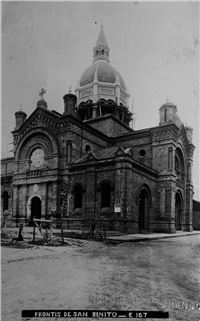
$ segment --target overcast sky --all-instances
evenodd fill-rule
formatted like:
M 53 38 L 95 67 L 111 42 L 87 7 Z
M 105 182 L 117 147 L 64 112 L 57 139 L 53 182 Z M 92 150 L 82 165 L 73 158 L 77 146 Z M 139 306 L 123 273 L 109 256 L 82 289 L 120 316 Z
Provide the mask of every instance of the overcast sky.
M 10 132 L 14 129 L 15 123 L 14 113 L 19 110 L 21 106 L 28 116 L 35 110 L 41 88 L 45 88 L 47 92 L 45 96 L 49 108 L 62 113 L 64 109 L 63 96 L 68 92 L 70 84 L 75 91 L 77 83 L 85 69 L 93 63 L 93 49 L 99 34 L 101 23 L 103 23 L 105 33 L 110 49 L 110 63 L 123 77 L 131 95 L 131 101 L 134 96 L 134 105 L 136 116 L 135 130 L 155 126 L 159 124 L 159 107 L 168 99 L 178 106 L 178 114 L 183 122 L 194 128 L 193 142 L 196 147 L 194 156 L 193 177 L 195 189 L 194 199 L 200 199 L 199 186 L 199 2 L 193 2 L 68 2 L 26 2 L 2 2 L 2 9 L 2 121 L 2 145 L 1 149 L 2 157 L 12 156 L 12 136 Z

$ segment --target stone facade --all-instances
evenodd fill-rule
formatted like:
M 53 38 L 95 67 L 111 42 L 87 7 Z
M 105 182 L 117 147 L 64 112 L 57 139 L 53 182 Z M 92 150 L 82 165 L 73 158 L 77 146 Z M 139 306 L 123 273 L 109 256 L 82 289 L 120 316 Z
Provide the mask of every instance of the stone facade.
M 13 132 L 14 150 L 14 158 L 2 159 L 2 213 L 8 213 L 17 223 L 20 217 L 25 219 L 26 224 L 32 224 L 33 217 L 42 218 L 54 212 L 59 217 L 82 219 L 86 224 L 92 220 L 108 221 L 108 228 L 130 233 L 142 231 L 173 233 L 177 230 L 192 231 L 192 211 L 193 203 L 192 164 L 194 147 L 192 143 L 192 128 L 184 126 L 177 114 L 177 108 L 174 104 L 167 102 L 160 107 L 160 124 L 156 127 L 135 131 L 128 126 L 132 116 L 128 109 L 128 94 L 123 80 L 117 71 L 114 78 L 112 69 L 108 68 L 106 78 L 101 75 L 105 71 L 106 65 L 101 69 L 94 68 L 89 70 L 96 70 L 90 84 L 87 72 L 84 72 L 81 81 L 75 92 L 78 97 L 71 92 L 64 96 L 64 107 L 63 114 L 49 110 L 42 93 L 41 98 L 32 114 L 27 119 L 25 113 L 21 111 L 15 113 L 16 119 L 16 125 Z M 109 49 L 101 30 L 94 52 L 94 64 L 103 59 L 109 64 L 108 57 Z M 96 92 L 94 101 L 83 95 L 89 86 Z M 103 100 L 97 93 L 102 87 L 102 83 L 104 88 L 112 87 L 113 91 L 107 91 Z M 124 100 L 120 98 L 120 90 L 124 92 L 125 96 Z M 108 76 L 108 71 L 112 73 L 113 78 Z

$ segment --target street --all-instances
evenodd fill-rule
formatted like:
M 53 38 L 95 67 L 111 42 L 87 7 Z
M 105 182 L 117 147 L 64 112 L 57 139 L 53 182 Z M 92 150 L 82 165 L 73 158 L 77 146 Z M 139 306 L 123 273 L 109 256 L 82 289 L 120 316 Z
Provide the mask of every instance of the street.
M 100 242 L 81 240 L 71 241 L 70 245 L 58 247 L 36 246 L 25 249 L 2 247 L 2 320 L 6 321 L 33 320 L 39 320 L 39 318 L 21 318 L 21 311 L 30 309 L 34 310 L 60 310 L 76 309 L 83 310 L 118 310 L 169 311 L 170 318 L 167 320 L 196 321 L 200 320 L 200 278 L 199 274 L 200 268 L 200 248 L 199 235 L 188 236 L 134 243 L 123 243 L 116 245 L 105 244 Z M 74 318 L 70 320 L 88 320 L 85 318 Z M 41 320 L 58 320 L 58 318 L 47 318 Z

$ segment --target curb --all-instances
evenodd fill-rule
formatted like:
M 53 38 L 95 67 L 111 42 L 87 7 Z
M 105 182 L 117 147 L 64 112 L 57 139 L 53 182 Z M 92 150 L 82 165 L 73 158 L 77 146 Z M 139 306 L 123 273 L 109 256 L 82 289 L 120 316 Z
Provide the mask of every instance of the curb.
M 109 237 L 106 239 L 110 241 L 123 242 L 137 242 L 150 241 L 155 240 L 168 238 L 181 237 L 189 236 L 198 235 L 200 236 L 200 232 L 190 232 L 193 234 L 180 234 L 182 235 L 177 234 L 161 236 L 149 237 L 151 238 L 147 237 L 141 238 L 137 238 L 131 239 L 133 238 L 128 239 L 116 238 Z

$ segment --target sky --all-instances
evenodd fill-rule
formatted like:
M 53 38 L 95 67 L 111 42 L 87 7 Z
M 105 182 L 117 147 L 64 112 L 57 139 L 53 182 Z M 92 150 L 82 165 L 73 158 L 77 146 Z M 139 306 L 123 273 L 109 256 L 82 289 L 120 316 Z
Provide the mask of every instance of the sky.
M 167 99 L 177 105 L 179 116 L 183 122 L 194 129 L 193 142 L 195 146 L 193 170 L 194 193 L 194 199 L 200 200 L 199 181 L 199 147 L 200 143 L 199 128 L 199 3 L 190 1 L 184 2 L 161 1 L 155 2 L 119 2 L 98 1 L 92 2 L 66 2 L 36 1 L 30 2 L 21 1 L 17 2 L 2 2 L 1 11 L 2 24 L 1 29 L 1 69 L 1 84 L 1 129 L 2 138 L 1 145 L 1 157 L 13 157 L 12 136 L 11 132 L 15 126 L 15 112 L 21 109 L 29 116 L 35 110 L 41 88 L 46 88 L 45 100 L 48 104 L 48 108 L 63 113 L 64 109 L 63 97 L 69 90 L 69 86 L 74 91 L 85 69 L 93 63 L 93 51 L 102 23 L 110 51 L 110 63 L 123 77 L 130 94 L 130 107 L 134 97 L 135 130 L 157 126 L 159 122 L 159 108 Z

